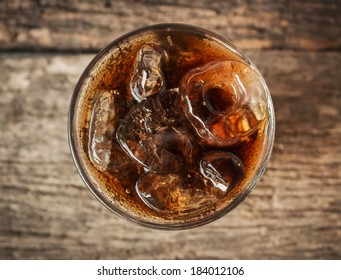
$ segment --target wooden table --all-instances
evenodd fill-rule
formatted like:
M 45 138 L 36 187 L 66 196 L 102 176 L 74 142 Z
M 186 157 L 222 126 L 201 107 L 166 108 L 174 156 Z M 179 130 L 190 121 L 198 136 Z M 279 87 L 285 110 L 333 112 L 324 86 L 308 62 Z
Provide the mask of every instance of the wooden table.
M 319 259 L 341 259 L 341 42 L 340 1 L 231 1 L 206 0 L 194 1 L 100 1 L 96 2 L 60 1 L 43 2 L 14 0 L 0 2 L 0 259 Z M 145 229 L 118 218 L 102 206 L 85 187 L 76 170 L 69 151 L 66 128 L 68 107 L 73 89 L 82 71 L 97 51 L 119 35 L 138 27 L 159 22 L 181 22 L 201 26 L 232 40 L 247 53 L 263 73 L 272 94 L 276 115 L 276 137 L 273 153 L 266 172 L 259 184 L 245 202 L 228 215 L 211 224 L 191 230 L 170 232 Z

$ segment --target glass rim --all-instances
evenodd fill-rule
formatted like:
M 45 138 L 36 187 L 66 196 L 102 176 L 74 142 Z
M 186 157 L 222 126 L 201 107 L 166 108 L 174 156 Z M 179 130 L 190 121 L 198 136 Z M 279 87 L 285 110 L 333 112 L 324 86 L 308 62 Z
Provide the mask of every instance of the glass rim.
M 79 79 L 72 94 L 68 115 L 67 128 L 69 145 L 72 157 L 78 172 L 83 181 L 92 194 L 109 210 L 121 218 L 144 227 L 163 230 L 177 230 L 188 229 L 204 225 L 214 221 L 224 216 L 238 206 L 248 196 L 262 176 L 270 158 L 273 146 L 275 134 L 275 116 L 273 104 L 269 90 L 260 72 L 254 64 L 241 50 L 228 40 L 214 33 L 203 28 L 191 25 L 178 23 L 164 23 L 162 24 L 150 25 L 135 29 L 115 39 L 98 52 L 86 67 Z M 265 148 L 262 152 L 260 162 L 256 167 L 255 173 L 246 185 L 245 189 L 229 204 L 225 206 L 219 211 L 200 219 L 182 222 L 170 223 L 159 223 L 141 219 L 137 216 L 133 216 L 111 203 L 96 187 L 83 164 L 77 141 L 75 122 L 75 112 L 78 98 L 84 82 L 89 76 L 93 68 L 111 49 L 124 40 L 145 31 L 159 29 L 177 29 L 177 28 L 200 32 L 226 47 L 235 52 L 253 68 L 257 73 L 262 83 L 266 93 L 267 102 L 267 106 L 269 114 L 266 127 L 265 128 L 266 134 L 264 142 Z

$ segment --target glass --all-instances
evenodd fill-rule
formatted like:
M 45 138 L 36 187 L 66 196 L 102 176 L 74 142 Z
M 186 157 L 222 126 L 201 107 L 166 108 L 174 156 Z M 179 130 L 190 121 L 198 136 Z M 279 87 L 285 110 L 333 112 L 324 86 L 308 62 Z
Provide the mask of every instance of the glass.
M 197 27 L 180 24 L 163 24 L 145 27 L 131 32 L 115 40 L 98 53 L 85 70 L 77 84 L 72 97 L 69 114 L 68 129 L 71 152 L 77 168 L 84 182 L 97 199 L 118 216 L 143 226 L 159 229 L 185 229 L 203 225 L 222 217 L 242 202 L 261 178 L 271 153 L 274 139 L 275 123 L 273 107 L 269 91 L 262 76 L 254 64 L 232 43 L 209 31 Z

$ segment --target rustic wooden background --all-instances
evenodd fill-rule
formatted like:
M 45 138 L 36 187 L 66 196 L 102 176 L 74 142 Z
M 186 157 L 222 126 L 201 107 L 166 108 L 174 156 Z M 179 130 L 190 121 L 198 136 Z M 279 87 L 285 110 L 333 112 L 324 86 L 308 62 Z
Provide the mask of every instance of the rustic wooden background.
M 249 1 L 234 0 L 230 1 L 207 0 L 193 1 L 178 0 L 106 1 L 48 0 L 26 1 L 0 1 L 0 250 L 0 259 L 315 259 L 341 259 L 341 16 L 341 1 L 273 1 L 269 0 Z M 230 39 L 247 52 L 263 73 L 272 94 L 276 113 L 276 138 L 273 153 L 267 170 L 261 181 L 247 200 L 230 214 L 215 222 L 200 228 L 184 231 L 168 232 L 145 229 L 120 219 L 103 207 L 84 186 L 76 170 L 69 152 L 66 127 L 68 107 L 73 89 L 82 71 L 97 51 L 118 36 L 137 27 L 161 22 L 180 22 L 197 25 L 215 32 Z

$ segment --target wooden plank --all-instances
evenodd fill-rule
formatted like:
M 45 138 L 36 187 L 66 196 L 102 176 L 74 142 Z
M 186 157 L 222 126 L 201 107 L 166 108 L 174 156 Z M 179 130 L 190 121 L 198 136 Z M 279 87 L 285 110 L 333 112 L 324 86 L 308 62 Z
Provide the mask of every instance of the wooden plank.
M 111 41 L 121 35 L 136 28 L 151 24 L 175 22 L 197 25 L 210 30 L 230 39 L 243 49 L 280 49 L 333 50 L 341 48 L 341 1 L 308 0 L 300 1 L 273 1 L 269 0 L 247 1 L 200 0 L 196 1 L 179 0 L 175 1 L 168 0 L 156 1 L 152 0 L 134 1 L 117 0 L 83 1 L 76 0 L 64 1 L 52 1 L 14 0 L 14 1 L 0 1 L 0 50 L 20 50 L 85 51 L 101 49 Z
M 277 127 L 274 151 L 267 170 L 261 181 L 247 200 L 230 214 L 215 222 L 193 230 L 169 232 L 146 229 L 120 219 L 103 207 L 84 186 L 73 164 L 68 147 L 66 128 L 68 106 L 76 81 L 93 55 L 64 56 L 60 55 L 0 55 L 0 119 L 1 130 L 0 139 L 0 259 L 237 259 L 341 259 L 341 221 L 341 145 L 341 111 L 340 74 L 341 53 L 335 52 L 249 51 L 249 55 L 261 69 L 272 93 L 276 111 Z

